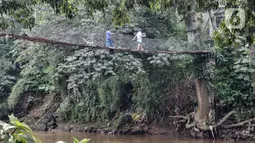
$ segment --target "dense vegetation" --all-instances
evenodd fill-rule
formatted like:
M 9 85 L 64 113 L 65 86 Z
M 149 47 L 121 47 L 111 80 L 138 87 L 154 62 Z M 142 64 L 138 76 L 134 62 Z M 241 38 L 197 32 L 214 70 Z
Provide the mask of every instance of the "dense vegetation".
M 37 45 L 20 41 L 14 43 L 7 39 L 11 44 L 7 45 L 12 48 L 12 60 L 20 66 L 19 79 L 13 88 L 8 99 L 8 105 L 10 109 L 15 109 L 24 94 L 28 92 L 34 93 L 34 96 L 55 92 L 61 93 L 63 101 L 60 107 L 59 111 L 64 120 L 69 121 L 84 122 L 95 121 L 99 119 L 111 119 L 115 115 L 125 111 L 135 112 L 140 112 L 139 114 L 147 113 L 150 118 L 162 118 L 168 111 L 163 107 L 167 104 L 171 105 L 171 100 L 169 100 L 167 89 L 176 87 L 174 81 L 186 80 L 186 78 L 181 79 L 180 77 L 190 76 L 189 72 L 183 70 L 191 65 L 191 58 L 165 55 L 161 55 L 150 57 L 142 55 L 131 55 L 128 53 L 118 53 L 114 55 L 109 55 L 108 51 L 85 49 L 78 50 L 62 48 L 58 46 L 54 47 L 50 45 Z M 169 11 L 172 16 L 166 18 L 166 13 L 160 14 L 154 14 L 145 8 L 137 11 L 138 15 L 132 22 L 139 25 L 141 18 L 152 17 L 157 16 L 149 21 L 152 23 L 147 23 L 148 26 L 144 27 L 146 32 L 148 27 L 152 27 L 147 30 L 155 30 L 151 33 L 159 33 L 161 34 L 152 36 L 168 38 L 167 33 L 174 33 L 185 40 L 184 29 L 179 26 L 183 23 L 171 22 L 179 17 Z M 60 17 L 53 23 L 49 20 L 45 20 L 55 15 L 43 17 L 46 12 L 42 10 L 42 14 L 36 16 L 43 19 L 38 20 L 39 25 L 35 27 L 31 32 L 27 31 L 28 33 L 41 33 L 41 35 L 48 36 L 51 31 L 43 33 L 47 25 L 57 26 L 55 25 L 64 19 Z M 173 49 L 182 46 L 188 47 L 186 43 L 171 37 L 169 40 L 160 40 L 169 42 L 171 45 L 159 44 L 153 48 Z M 73 24 L 67 27 L 72 29 L 74 25 L 86 25 L 80 28 L 85 31 L 80 33 L 92 32 L 89 26 L 92 20 L 82 18 L 83 23 L 80 23 L 80 18 L 78 14 L 78 18 L 74 19 Z M 124 32 L 123 38 L 130 38 L 125 31 L 133 31 L 137 26 L 136 27 L 124 28 L 115 31 L 118 33 Z M 104 24 L 107 24 L 107 19 L 112 15 L 107 15 L 108 17 L 101 23 L 95 23 L 100 31 L 104 32 Z M 156 26 L 154 21 L 156 17 L 161 17 L 163 26 L 161 25 Z M 163 27 L 170 28 L 168 32 L 156 32 L 163 29 Z M 122 45 L 127 46 L 134 46 L 129 42 L 123 42 Z M 102 35 L 97 35 L 93 37 L 101 37 L 100 42 L 104 39 Z M 29 102 L 33 102 L 34 97 L 29 97 Z M 166 78 L 168 74 L 175 75 L 172 77 Z M 85 35 L 89 40 L 91 35 Z M 156 99 L 162 99 L 152 104 Z M 64 25 L 70 22 L 68 21 L 61 24 Z M 175 69 L 181 71 L 176 73 Z M 166 104 L 159 104 L 164 101 Z M 157 76 L 161 73 L 162 77 Z M 179 58 L 184 59 L 182 62 Z M 59 27 L 64 30 L 64 27 Z M 164 113 L 159 112 L 164 110 Z M 155 116 L 158 114 L 162 116 Z
M 136 3 L 131 0 L 124 0 L 119 3 L 111 2 L 104 0 L 100 3 L 96 0 L 86 0 L 85 3 L 78 1 L 60 1 L 56 3 L 44 0 L 48 5 L 40 3 L 41 1 L 30 0 L 21 3 L 3 1 L 4 4 L 0 4 L 2 15 L 1 28 L 11 32 L 22 34 L 35 35 L 79 43 L 84 43 L 83 37 L 100 45 L 104 45 L 104 33 L 107 28 L 115 28 L 117 45 L 121 47 L 135 47 L 134 43 L 129 42 L 139 27 L 147 34 L 149 39 L 146 44 L 150 49 L 181 50 L 205 49 L 215 51 L 215 57 L 208 55 L 177 55 L 159 54 L 151 55 L 140 53 L 116 53 L 112 55 L 106 50 L 82 49 L 77 50 L 73 47 L 62 47 L 57 45 L 39 44 L 28 42 L 8 39 L 8 37 L 1 38 L 0 55 L 1 69 L 0 74 L 1 80 L 0 91 L 0 118 L 5 119 L 10 112 L 18 113 L 22 104 L 27 104 L 27 110 L 29 110 L 48 94 L 57 93 L 53 95 L 61 97 L 59 108 L 54 114 L 58 114 L 62 120 L 81 123 L 89 123 L 99 121 L 108 121 L 115 120 L 123 114 L 137 115 L 141 118 L 135 119 L 146 122 L 168 120 L 170 115 L 185 115 L 190 113 L 198 106 L 199 123 L 206 123 L 201 126 L 197 125 L 200 129 L 209 130 L 208 124 L 214 123 L 207 120 L 208 112 L 201 105 L 200 101 L 196 99 L 196 92 L 193 80 L 201 81 L 196 83 L 197 90 L 209 89 L 209 97 L 211 105 L 210 110 L 216 110 L 217 120 L 228 112 L 234 110 L 239 111 L 238 121 L 253 117 L 254 113 L 253 107 L 255 102 L 254 95 L 254 48 L 255 40 L 254 36 L 255 16 L 251 2 L 237 4 L 233 1 L 229 2 L 225 7 L 244 7 L 246 14 L 246 26 L 242 29 L 230 29 L 226 27 L 226 22 L 222 21 L 219 28 L 214 30 L 214 48 L 208 46 L 208 36 L 205 29 L 198 28 L 195 40 L 191 43 L 186 33 L 189 26 L 187 16 L 192 12 L 210 11 L 218 4 L 214 1 L 163 1 L 159 0 L 153 1 L 140 1 Z M 215 66 L 206 61 L 216 58 Z M 38 11 L 34 20 L 33 9 Z M 198 97 L 207 97 L 207 95 L 199 95 Z M 31 31 L 22 28 L 33 28 Z M 54 11 L 61 15 L 53 15 Z M 16 25 L 15 29 L 11 28 L 12 25 Z M 206 83 L 206 87 L 203 87 L 202 83 Z M 22 16 L 19 14 L 27 14 Z

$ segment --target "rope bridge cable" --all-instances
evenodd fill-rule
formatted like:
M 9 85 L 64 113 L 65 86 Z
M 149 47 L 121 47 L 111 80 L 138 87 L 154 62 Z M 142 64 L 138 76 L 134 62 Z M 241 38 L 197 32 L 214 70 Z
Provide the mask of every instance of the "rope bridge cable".
M 214 52 L 212 51 L 203 50 L 187 51 L 167 50 L 162 51 L 160 50 L 143 50 L 139 51 L 135 49 L 127 48 L 110 48 L 99 46 L 95 46 L 80 44 L 65 42 L 61 41 L 57 41 L 45 38 L 39 37 L 32 37 L 25 35 L 19 35 L 0 32 L 0 37 L 5 37 L 7 38 L 16 40 L 17 39 L 29 41 L 33 42 L 46 43 L 50 44 L 57 45 L 67 46 L 76 47 L 79 49 L 87 48 L 96 49 L 104 49 L 108 50 L 110 49 L 115 51 L 126 52 L 136 52 L 150 54 L 164 53 L 167 54 L 209 54 Z

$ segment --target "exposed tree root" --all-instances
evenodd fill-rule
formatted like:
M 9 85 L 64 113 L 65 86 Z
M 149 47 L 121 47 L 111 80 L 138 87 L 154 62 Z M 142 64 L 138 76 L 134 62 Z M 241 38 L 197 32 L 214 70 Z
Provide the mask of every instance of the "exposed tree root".
M 171 118 L 179 118 L 188 120 L 188 118 L 190 117 L 181 115 L 179 116 L 168 116 Z
M 196 121 L 194 121 L 190 124 L 191 117 L 189 116 L 192 115 L 194 116 L 195 113 L 192 113 L 188 115 L 188 120 L 185 126 L 187 129 L 188 129 L 192 128 L 196 126 Z
M 223 117 L 219 122 L 213 125 L 198 125 L 199 121 L 196 121 L 196 120 L 191 123 L 190 124 L 191 117 L 190 119 L 190 115 L 192 115 L 195 113 L 192 113 L 186 116 L 181 116 L 183 115 L 177 116 L 170 116 L 168 117 L 174 118 L 178 118 L 185 119 L 187 122 L 185 127 L 188 129 L 196 127 L 196 128 L 200 130 L 205 131 L 211 130 L 211 131 L 216 128 L 221 127 L 225 129 L 233 128 L 243 126 L 245 124 L 255 121 L 255 118 L 250 119 L 239 123 L 227 125 L 223 125 L 226 120 L 231 116 L 232 116 L 232 115 L 237 113 L 236 111 L 232 111 L 230 112 Z
M 253 121 L 255 121 L 255 118 L 253 118 L 248 120 L 235 124 L 225 125 L 221 126 L 226 129 L 238 127 L 242 126 L 247 123 L 249 123 Z
M 217 127 L 221 126 L 230 116 L 237 113 L 236 111 L 232 111 L 230 112 L 223 117 L 220 121 L 213 126 L 214 128 Z
M 197 123 L 196 122 L 192 122 L 194 123 L 188 124 L 187 123 L 185 127 L 188 129 L 195 127 Z

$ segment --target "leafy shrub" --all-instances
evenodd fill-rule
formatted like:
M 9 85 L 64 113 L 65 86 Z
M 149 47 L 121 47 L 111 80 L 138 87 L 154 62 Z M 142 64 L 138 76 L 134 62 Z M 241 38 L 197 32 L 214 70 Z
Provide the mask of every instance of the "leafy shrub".
M 9 40 L 5 38 L 0 38 L 0 76 L 0 101 L 4 101 L 9 95 L 11 91 L 12 87 L 16 82 L 19 70 L 17 69 L 15 64 L 13 64 L 13 61 L 11 52 L 14 47 L 14 42 Z M 3 110 L 4 112 L 7 110 Z M 1 119 L 1 115 L 0 117 Z
M 57 60 L 59 55 L 54 53 L 56 49 L 45 46 L 35 45 L 27 45 L 24 43 L 22 43 L 15 47 L 13 51 L 13 55 L 16 59 L 15 62 L 19 64 L 21 67 L 19 78 L 16 84 L 14 85 L 8 98 L 8 104 L 11 109 L 13 109 L 17 104 L 21 98 L 22 94 L 26 93 L 27 92 L 31 92 L 36 93 L 33 95 L 37 95 L 35 94 L 41 92 L 47 93 L 55 91 L 54 76 L 55 67 L 54 66 L 58 60 Z
M 65 63 L 61 63 L 58 68 L 58 72 L 55 76 L 59 79 L 63 78 L 63 76 L 68 76 L 67 83 L 68 97 L 74 104 L 74 105 L 71 111 L 73 121 L 85 122 L 94 121 L 98 119 L 107 119 L 113 116 L 116 112 L 125 110 L 129 107 L 125 107 L 127 102 L 127 96 L 131 97 L 130 92 L 125 89 L 128 83 L 136 79 L 138 74 L 142 74 L 144 72 L 140 60 L 131 55 L 126 54 L 118 53 L 113 56 L 108 54 L 108 52 L 101 50 L 91 51 L 87 49 L 83 49 L 75 52 L 74 54 L 69 56 L 65 59 Z M 60 111 L 64 112 L 63 107 Z
M 251 44 L 247 40 L 245 36 L 238 36 L 236 37 L 235 33 L 230 31 L 225 27 L 225 23 L 221 24 L 222 29 L 221 33 L 215 31 L 215 39 L 217 55 L 218 55 L 217 60 L 217 64 L 214 71 L 216 76 L 215 83 L 216 87 L 218 90 L 219 94 L 218 98 L 219 102 L 219 108 L 222 108 L 226 110 L 232 110 L 233 108 L 241 112 L 245 111 L 250 112 L 254 112 L 254 109 L 253 109 L 255 101 L 254 92 L 254 76 L 255 68 L 254 55 L 252 55 L 252 49 L 250 49 L 249 44 Z M 248 119 L 252 114 L 246 116 Z
M 9 124 L 4 122 L 0 121 L 0 134 L 1 138 L 0 141 L 4 141 L 4 143 L 15 143 L 19 142 L 24 143 L 41 143 L 41 142 L 35 135 L 28 125 L 19 121 L 17 118 L 12 115 L 10 115 L 9 118 L 10 122 Z M 84 139 L 80 141 L 73 137 L 74 143 L 89 143 L 87 142 L 91 139 Z M 59 143 L 64 143 L 66 142 L 60 141 L 56 142 Z
M 21 123 L 17 118 L 12 115 L 10 117 L 9 115 L 10 123 L 10 124 L 5 123 L 1 121 L 0 122 L 0 135 L 5 143 L 13 143 L 20 142 L 25 143 L 29 142 L 36 143 L 41 143 L 41 141 L 36 137 L 32 131 L 25 123 Z
M 20 79 L 14 86 L 12 89 L 12 92 L 11 92 L 9 97 L 8 98 L 7 102 L 10 109 L 14 109 L 17 104 L 21 98 L 22 94 L 23 93 L 28 90 L 29 86 L 26 85 L 27 82 L 29 82 L 23 79 Z
M 100 107 L 103 111 L 102 112 L 102 119 L 106 118 L 107 119 L 111 119 L 116 113 L 125 111 L 130 109 L 132 102 L 132 92 L 133 88 L 131 83 L 127 81 L 126 82 L 126 83 L 120 79 L 123 77 L 116 76 L 112 76 L 105 80 L 99 85 L 98 92 L 100 100 Z

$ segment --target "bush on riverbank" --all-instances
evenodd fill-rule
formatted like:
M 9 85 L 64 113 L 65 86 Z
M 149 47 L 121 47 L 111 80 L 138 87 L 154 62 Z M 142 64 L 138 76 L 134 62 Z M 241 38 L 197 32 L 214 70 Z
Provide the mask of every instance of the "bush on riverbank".
M 0 142 L 4 141 L 4 143 L 15 143 L 19 142 L 26 143 L 41 143 L 41 142 L 35 135 L 30 127 L 24 123 L 20 122 L 17 118 L 12 115 L 9 116 L 10 123 L 6 123 L 2 121 L 0 121 L 0 135 L 1 137 Z M 84 139 L 80 141 L 73 137 L 74 143 L 88 143 L 89 139 Z M 66 142 L 60 141 L 56 142 L 59 143 L 64 143 Z

